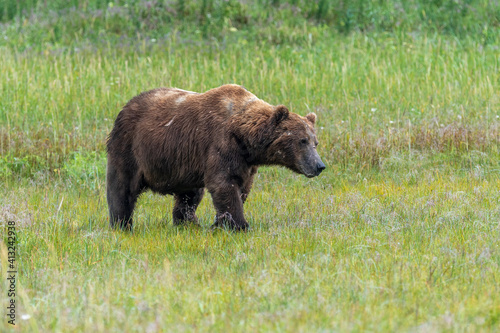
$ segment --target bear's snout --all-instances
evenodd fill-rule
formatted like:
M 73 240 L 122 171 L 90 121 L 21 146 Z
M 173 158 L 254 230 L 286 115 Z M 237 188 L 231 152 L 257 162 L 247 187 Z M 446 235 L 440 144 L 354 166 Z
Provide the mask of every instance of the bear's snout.
M 326 167 L 322 161 L 320 160 L 319 160 L 310 172 L 305 172 L 306 177 L 310 178 L 315 177 L 321 174 L 321 173 Z
M 301 168 L 301 173 L 305 175 L 306 177 L 310 178 L 318 176 L 326 167 L 325 165 L 316 151 L 314 150 L 309 158 L 306 159 L 305 163 L 301 163 L 300 170 Z
M 316 176 L 318 176 L 326 167 L 322 161 L 320 161 L 317 163 L 316 170 Z

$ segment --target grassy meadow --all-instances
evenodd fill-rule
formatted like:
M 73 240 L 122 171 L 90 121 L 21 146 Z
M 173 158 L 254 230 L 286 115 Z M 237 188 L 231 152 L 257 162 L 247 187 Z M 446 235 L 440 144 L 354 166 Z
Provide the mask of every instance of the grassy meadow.
M 500 5 L 487 1 L 456 2 L 388 1 L 362 7 L 365 2 L 317 1 L 258 1 L 255 7 L 244 1 L 36 1 L 4 1 L 0 1 L 0 238 L 1 279 L 0 306 L 5 310 L 9 302 L 7 235 L 8 220 L 16 223 L 16 326 L 9 325 L 3 313 L 0 331 L 41 332 L 140 332 L 311 331 L 496 332 L 500 324 Z M 268 103 L 286 105 L 297 114 L 317 113 L 318 151 L 328 168 L 318 177 L 310 179 L 279 167 L 261 167 L 244 210 L 252 229 L 247 234 L 210 229 L 215 213 L 208 193 L 197 210 L 202 228 L 172 226 L 173 198 L 146 193 L 138 200 L 133 233 L 109 230 L 105 194 L 106 138 L 121 107 L 139 92 L 166 85 L 200 92 L 227 83 L 241 84 Z

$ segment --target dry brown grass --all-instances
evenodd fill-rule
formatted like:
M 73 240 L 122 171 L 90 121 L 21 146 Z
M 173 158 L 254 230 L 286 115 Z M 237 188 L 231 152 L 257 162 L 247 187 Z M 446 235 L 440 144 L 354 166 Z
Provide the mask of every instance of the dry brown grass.
M 339 126 L 333 130 L 317 129 L 321 141 L 320 152 L 330 166 L 334 165 L 345 167 L 354 165 L 363 170 L 381 167 L 385 159 L 393 155 L 412 154 L 431 156 L 437 154 L 446 154 L 459 156 L 470 153 L 480 154 L 488 154 L 489 158 L 496 158 L 499 152 L 500 134 L 498 123 L 477 125 L 468 125 L 455 122 L 444 125 L 434 121 L 414 125 L 409 123 L 398 127 L 387 127 L 383 129 L 368 131 L 361 126 L 357 126 L 353 131 L 346 126 Z M 103 127 L 89 131 L 60 131 L 61 134 L 54 135 L 51 128 L 43 127 L 32 133 L 12 130 L 8 132 L 0 129 L 0 151 L 3 157 L 3 163 L 8 163 L 15 173 L 31 176 L 35 173 L 41 171 L 57 172 L 71 153 L 77 151 L 93 151 L 104 152 L 107 129 Z
M 360 126 L 353 130 L 341 129 L 332 134 L 324 133 L 324 137 L 328 137 L 328 142 L 322 141 L 327 158 L 331 163 L 358 164 L 365 168 L 379 167 L 383 159 L 395 154 L 419 152 L 432 155 L 441 153 L 450 154 L 462 154 L 470 152 L 498 153 L 498 146 L 500 141 L 498 124 L 488 125 L 467 125 L 456 123 L 444 125 L 433 122 L 427 122 L 417 125 L 407 124 L 400 127 L 388 127 L 377 132 L 368 132 Z

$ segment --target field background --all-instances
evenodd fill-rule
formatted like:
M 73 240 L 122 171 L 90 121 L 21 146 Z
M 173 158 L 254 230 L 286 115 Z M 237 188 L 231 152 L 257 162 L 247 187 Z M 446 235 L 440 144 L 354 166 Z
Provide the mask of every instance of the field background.
M 5 225 L 9 220 L 16 221 L 18 266 L 16 332 L 74 331 L 121 332 L 200 331 L 325 331 L 492 332 L 500 329 L 500 5 L 498 1 L 396 1 L 208 0 L 200 1 L 0 0 L 0 237 L 6 240 Z M 328 168 L 317 178 L 309 179 L 282 168 L 261 168 L 245 209 L 252 230 L 246 234 L 209 230 L 215 214 L 208 194 L 197 211 L 203 228 L 173 228 L 171 220 L 172 198 L 145 193 L 138 202 L 134 233 L 111 231 L 108 226 L 105 192 L 105 140 L 120 109 L 135 94 L 164 85 L 202 92 L 225 83 L 238 83 L 272 104 L 285 104 L 298 114 L 317 112 L 318 150 Z M 0 308 L 7 307 L 6 250 L 1 242 Z M 0 332 L 12 329 L 2 314 Z

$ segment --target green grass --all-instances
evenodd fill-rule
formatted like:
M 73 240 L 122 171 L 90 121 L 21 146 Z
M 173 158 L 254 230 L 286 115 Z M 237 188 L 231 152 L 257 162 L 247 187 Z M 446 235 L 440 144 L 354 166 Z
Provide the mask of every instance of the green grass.
M 355 11 L 350 22 L 358 22 L 348 31 L 341 30 L 335 17 L 343 9 L 328 0 L 310 6 L 304 2 L 262 1 L 259 6 L 274 5 L 268 11 L 249 9 L 244 2 L 205 1 L 213 21 L 205 22 L 194 2 L 174 3 L 176 12 L 148 11 L 144 2 L 82 2 L 82 6 L 68 12 L 64 2 L 37 2 L 38 13 L 26 21 L 23 1 L 13 10 L 11 2 L 0 1 L 4 14 L 0 38 L 0 239 L 6 240 L 6 221 L 15 221 L 18 236 L 17 329 L 25 332 L 112 331 L 343 331 L 494 332 L 500 325 L 500 146 L 500 54 L 498 50 L 498 8 L 491 2 L 454 2 L 454 6 L 465 6 L 461 21 L 446 14 L 447 3 L 434 2 L 426 8 L 427 21 L 405 7 L 406 22 L 402 27 L 380 19 L 397 7 L 397 1 Z M 172 198 L 145 193 L 140 199 L 135 213 L 136 225 L 133 234 L 109 230 L 105 194 L 105 140 L 120 109 L 133 95 L 158 86 L 172 86 L 201 92 L 225 83 L 240 83 L 270 104 L 285 104 L 301 115 L 312 111 L 318 114 L 319 152 L 328 168 L 318 177 L 310 180 L 282 168 L 261 168 L 244 210 L 252 228 L 247 234 L 209 230 L 215 214 L 208 194 L 198 210 L 202 228 L 175 228 L 171 223 Z M 0 307 L 8 305 L 5 244 L 1 241 Z M 10 328 L 3 314 L 0 326 L 2 332 Z M 240 7 L 247 20 L 236 21 Z M 89 19 L 99 9 L 108 14 Z M 487 40 L 479 26 L 490 28 Z M 151 12 L 173 17 L 155 18 Z M 302 16 L 291 17 L 298 7 Z
M 394 0 L 374 1 L 353 0 L 349 1 L 333 0 L 310 1 L 304 0 L 261 0 L 252 2 L 233 0 L 183 0 L 171 1 L 119 0 L 115 1 L 99 0 L 18 0 L 0 0 L 0 22 L 9 22 L 3 34 L 9 38 L 0 41 L 22 49 L 50 45 L 65 45 L 88 40 L 94 42 L 107 43 L 111 41 L 125 42 L 139 34 L 160 40 L 176 32 L 208 38 L 225 39 L 229 31 L 240 30 L 239 34 L 253 40 L 285 44 L 307 42 L 308 36 L 299 32 L 305 26 L 313 26 L 343 34 L 354 32 L 431 32 L 461 37 L 473 35 L 482 45 L 498 43 L 500 20 L 500 5 L 496 1 L 482 0 L 449 1 L 435 0 Z
M 102 151 L 107 134 L 117 113 L 127 100 L 142 91 L 160 86 L 174 86 L 197 91 L 203 91 L 230 82 L 242 84 L 260 97 L 274 104 L 284 103 L 297 113 L 317 112 L 322 150 L 331 164 L 344 163 L 356 168 L 368 163 L 375 164 L 392 152 L 413 148 L 466 152 L 476 150 L 498 152 L 499 101 L 497 92 L 500 84 L 500 56 L 495 46 L 483 48 L 475 41 L 432 36 L 419 37 L 354 34 L 348 37 L 320 38 L 309 47 L 297 47 L 251 44 L 241 38 L 228 45 L 186 45 L 187 41 L 170 40 L 161 45 L 138 41 L 134 46 L 60 53 L 26 54 L 2 48 L 3 59 L 0 110 L 0 151 L 5 158 L 0 163 L 7 163 L 14 158 L 30 160 L 22 174 L 30 175 L 41 169 L 60 169 L 69 155 L 82 150 Z
M 325 329 L 386 331 L 415 330 L 492 331 L 498 326 L 499 308 L 498 223 L 500 219 L 498 177 L 481 177 L 473 172 L 460 177 L 421 171 L 422 182 L 367 179 L 353 184 L 342 180 L 336 187 L 329 184 L 328 178 L 307 181 L 298 176 L 267 169 L 259 175 L 253 195 L 247 204 L 247 215 L 253 228 L 249 233 L 210 232 L 209 227 L 214 215 L 210 200 L 204 200 L 199 210 L 203 229 L 175 228 L 170 224 L 171 199 L 149 194 L 142 197 L 136 215 L 138 223 L 133 234 L 114 232 L 107 228 L 105 198 L 102 190 L 90 191 L 58 181 L 36 186 L 24 185 L 13 188 L 11 194 L 3 196 L 2 214 L 16 221 L 19 238 L 20 276 L 19 290 L 23 298 L 19 313 L 30 313 L 32 319 L 19 323 L 24 330 L 87 331 L 142 331 L 147 328 L 187 331 L 267 330 L 304 331 Z

